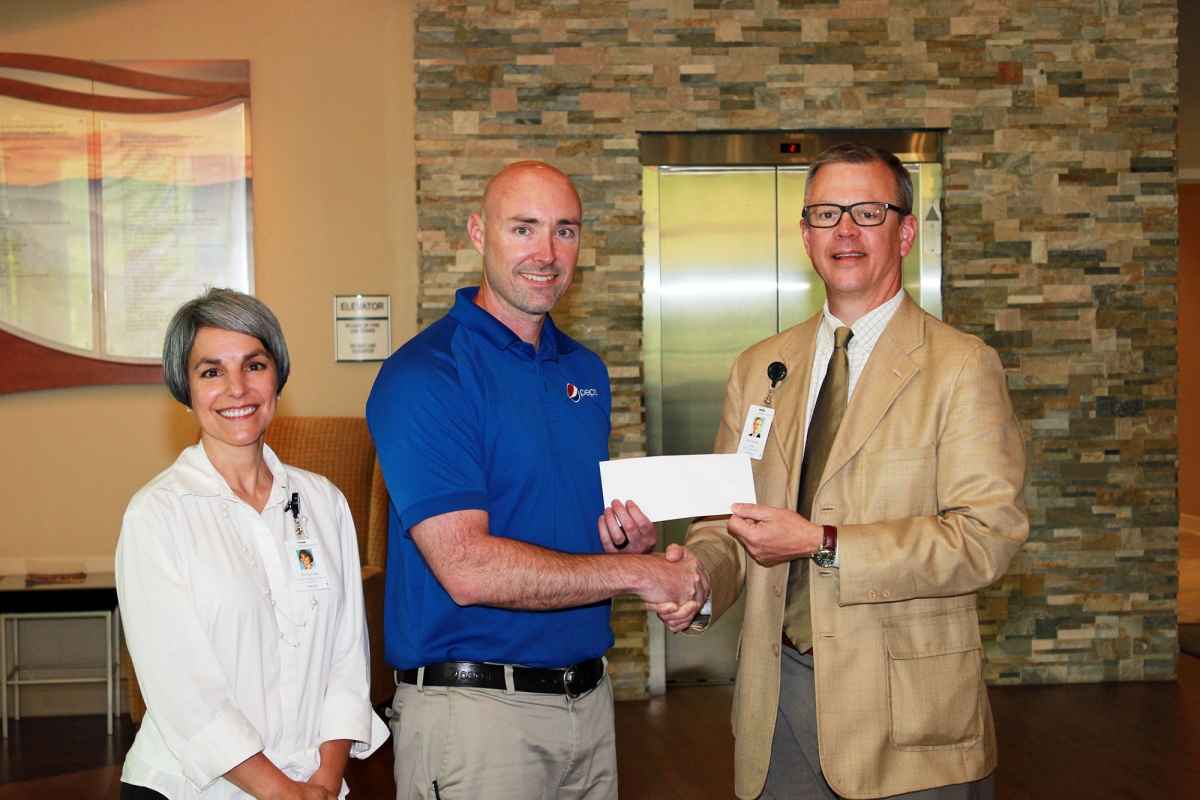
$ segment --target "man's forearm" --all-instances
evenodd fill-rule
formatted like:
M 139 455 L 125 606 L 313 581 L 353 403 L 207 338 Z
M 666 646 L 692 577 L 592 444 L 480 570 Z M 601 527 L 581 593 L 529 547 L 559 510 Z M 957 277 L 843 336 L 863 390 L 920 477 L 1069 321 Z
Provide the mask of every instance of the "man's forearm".
M 664 554 L 626 555 L 562 553 L 489 533 L 487 513 L 469 510 L 440 515 L 412 526 L 411 535 L 439 582 L 459 605 L 481 605 L 522 610 L 544 610 L 575 607 L 599 602 L 625 592 L 633 592 L 646 601 L 684 603 L 709 590 L 703 568 L 690 554 L 669 562 Z
M 648 594 L 652 593 L 667 594 L 657 584 L 663 570 L 661 555 L 580 555 L 557 552 L 519 541 L 491 536 L 485 552 L 476 552 L 449 568 L 441 581 L 459 605 L 484 605 L 511 609 L 542 610 L 581 606 L 606 600 L 620 593 Z

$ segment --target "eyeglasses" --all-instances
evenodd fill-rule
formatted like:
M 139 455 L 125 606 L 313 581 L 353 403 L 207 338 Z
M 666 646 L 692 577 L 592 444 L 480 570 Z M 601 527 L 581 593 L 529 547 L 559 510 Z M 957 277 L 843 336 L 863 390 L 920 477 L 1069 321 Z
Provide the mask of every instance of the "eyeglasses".
M 804 207 L 802 211 L 802 217 L 809 226 L 817 228 L 831 228 L 837 226 L 845 212 L 849 212 L 854 222 L 861 227 L 869 227 L 878 226 L 884 223 L 889 209 L 893 209 L 902 215 L 908 215 L 910 211 L 893 204 L 881 202 L 862 202 L 845 206 L 834 204 L 816 204 Z

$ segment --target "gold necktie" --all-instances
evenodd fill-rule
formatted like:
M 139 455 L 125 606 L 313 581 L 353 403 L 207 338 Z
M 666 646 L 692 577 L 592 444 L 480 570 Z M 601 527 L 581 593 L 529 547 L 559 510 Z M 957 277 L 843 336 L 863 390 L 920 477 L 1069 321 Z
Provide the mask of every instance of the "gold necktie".
M 847 405 L 849 377 L 849 363 L 846 347 L 853 335 L 852 329 L 840 326 L 835 332 L 834 350 L 831 354 L 827 370 L 815 403 L 806 438 L 800 477 L 798 511 L 803 517 L 811 520 L 812 504 Z M 783 631 L 801 653 L 812 647 L 812 629 L 810 599 L 808 591 L 809 558 L 801 558 L 792 562 L 789 572 Z

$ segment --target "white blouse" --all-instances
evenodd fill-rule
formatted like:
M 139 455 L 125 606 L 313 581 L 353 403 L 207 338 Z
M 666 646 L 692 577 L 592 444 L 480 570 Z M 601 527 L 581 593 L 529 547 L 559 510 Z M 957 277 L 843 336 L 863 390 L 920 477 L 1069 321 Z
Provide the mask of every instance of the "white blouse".
M 124 765 L 122 781 L 155 789 L 173 800 L 249 797 L 220 776 L 260 751 L 291 778 L 305 781 L 319 766 L 319 744 L 328 740 L 352 739 L 351 756 L 365 759 L 387 739 L 388 729 L 371 708 L 369 697 L 369 659 L 358 548 L 353 521 L 344 497 L 326 478 L 284 465 L 266 445 L 263 451 L 275 485 L 261 515 L 236 496 L 198 444 L 183 451 L 175 463 L 138 492 L 128 505 L 116 553 L 117 590 L 127 643 L 148 710 Z M 284 508 L 293 492 L 299 495 L 306 540 L 315 543 L 316 569 L 329 588 L 303 588 L 298 568 L 293 515 Z

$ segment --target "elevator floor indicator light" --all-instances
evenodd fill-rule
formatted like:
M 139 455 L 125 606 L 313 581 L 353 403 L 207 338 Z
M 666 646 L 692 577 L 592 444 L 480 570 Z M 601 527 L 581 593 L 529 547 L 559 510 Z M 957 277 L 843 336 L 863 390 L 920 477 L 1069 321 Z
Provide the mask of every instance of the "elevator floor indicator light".
M 925 255 L 940 255 L 942 251 L 942 219 L 939 211 L 937 198 L 922 198 L 921 203 L 921 252 Z

